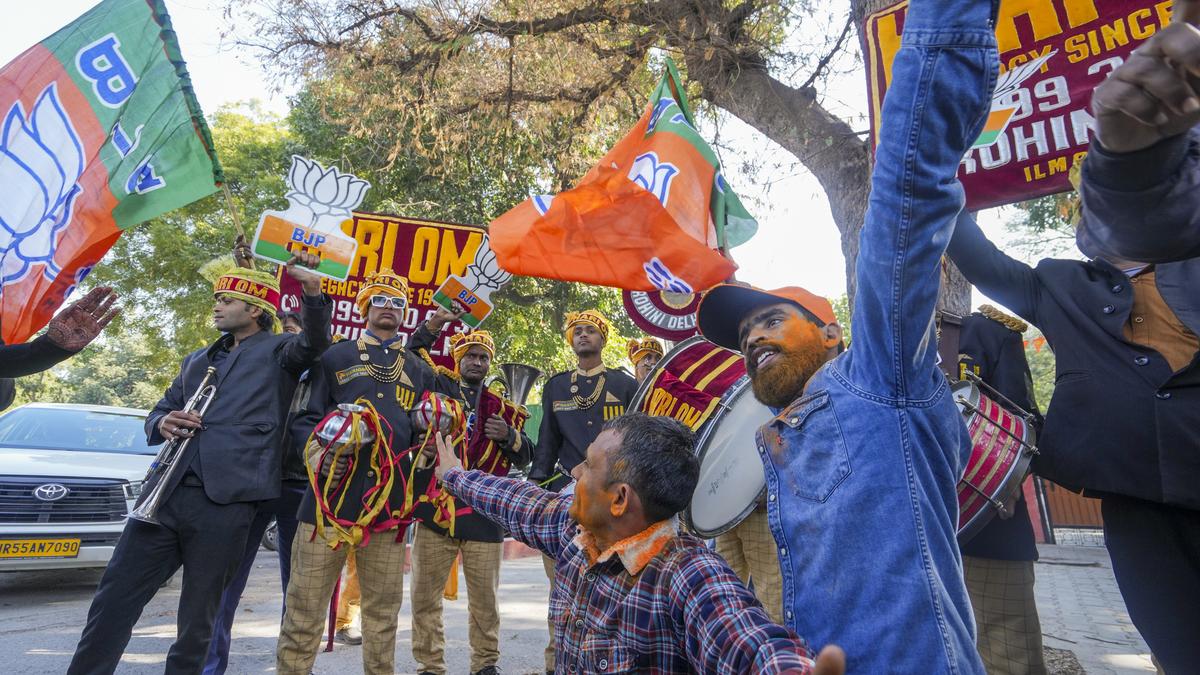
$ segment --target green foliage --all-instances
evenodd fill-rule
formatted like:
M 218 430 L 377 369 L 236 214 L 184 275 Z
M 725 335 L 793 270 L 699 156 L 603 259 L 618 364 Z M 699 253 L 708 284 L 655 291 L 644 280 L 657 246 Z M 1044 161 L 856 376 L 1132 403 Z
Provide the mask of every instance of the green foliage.
M 1031 373 L 1034 386 L 1035 399 L 1042 414 L 1046 413 L 1053 393 L 1056 376 L 1055 356 L 1048 344 L 1043 342 L 1040 350 L 1034 345 L 1035 340 L 1042 337 L 1040 332 L 1032 328 L 1025 336 L 1026 346 L 1025 350 Z

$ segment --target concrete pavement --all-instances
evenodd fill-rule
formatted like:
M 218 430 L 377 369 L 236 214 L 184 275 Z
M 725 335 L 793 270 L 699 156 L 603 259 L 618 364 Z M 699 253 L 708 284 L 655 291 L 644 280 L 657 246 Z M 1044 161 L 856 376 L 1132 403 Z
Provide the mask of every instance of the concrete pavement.
M 1128 620 L 1104 548 L 1077 546 L 1043 546 L 1037 569 L 1036 591 L 1046 646 L 1072 651 L 1086 671 L 1093 674 L 1153 672 L 1148 650 Z M 3 673 L 39 675 L 64 671 L 79 635 L 100 571 L 69 570 L 52 572 L 0 574 L 0 654 L 4 654 Z M 508 673 L 540 673 L 546 636 L 545 611 L 547 585 L 539 558 L 505 560 L 501 575 L 501 668 Z M 230 673 L 272 673 L 280 607 L 276 554 L 261 550 L 235 624 Z M 150 603 L 136 629 L 119 673 L 161 673 L 166 651 L 174 636 L 174 611 L 179 595 L 178 578 Z M 465 583 L 460 579 L 460 600 L 446 603 L 447 663 L 450 673 L 466 673 L 469 666 Z M 315 673 L 361 673 L 360 648 L 337 645 L 332 653 L 319 653 Z M 400 673 L 414 673 L 417 667 L 411 656 L 411 627 L 408 590 L 400 617 L 396 666 Z

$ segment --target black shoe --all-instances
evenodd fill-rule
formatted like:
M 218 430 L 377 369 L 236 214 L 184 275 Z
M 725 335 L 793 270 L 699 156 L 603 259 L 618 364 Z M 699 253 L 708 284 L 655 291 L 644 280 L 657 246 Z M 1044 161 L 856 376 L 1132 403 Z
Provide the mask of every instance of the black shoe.
M 349 626 L 339 630 L 335 633 L 334 640 L 339 643 L 354 646 L 362 645 L 362 635 L 360 630 L 353 626 Z
M 497 666 L 493 665 L 489 665 L 478 671 L 471 674 L 474 675 L 500 675 L 501 671 Z

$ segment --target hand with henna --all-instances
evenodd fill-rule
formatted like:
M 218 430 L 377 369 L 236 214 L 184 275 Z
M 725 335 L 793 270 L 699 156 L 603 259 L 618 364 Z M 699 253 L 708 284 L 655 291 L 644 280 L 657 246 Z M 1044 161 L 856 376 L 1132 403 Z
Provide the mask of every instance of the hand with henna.
M 97 287 L 59 313 L 49 322 L 46 335 L 47 339 L 58 347 L 71 352 L 78 352 L 94 340 L 120 311 L 114 304 L 118 296 L 111 287 Z

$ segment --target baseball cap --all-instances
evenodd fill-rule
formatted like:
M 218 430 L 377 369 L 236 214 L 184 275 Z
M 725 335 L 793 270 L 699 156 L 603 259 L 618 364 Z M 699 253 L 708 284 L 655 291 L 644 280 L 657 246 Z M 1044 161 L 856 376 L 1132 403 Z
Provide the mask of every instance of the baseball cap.
M 806 312 L 810 317 L 823 326 L 837 322 L 832 306 L 827 299 L 797 286 L 791 286 L 770 290 L 759 289 L 748 285 L 734 284 L 721 284 L 707 291 L 697 311 L 698 326 L 702 335 L 709 341 L 732 350 L 740 350 L 738 331 L 741 321 L 753 311 L 766 306 L 783 302 L 793 304 Z

